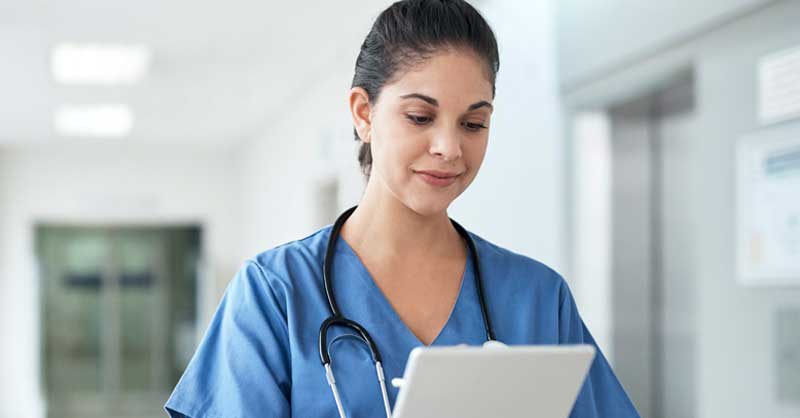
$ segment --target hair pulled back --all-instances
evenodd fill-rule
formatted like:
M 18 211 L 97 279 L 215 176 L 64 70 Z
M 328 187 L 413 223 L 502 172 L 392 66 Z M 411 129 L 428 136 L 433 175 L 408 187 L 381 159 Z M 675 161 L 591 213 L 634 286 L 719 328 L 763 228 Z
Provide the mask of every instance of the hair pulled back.
M 499 54 L 495 36 L 489 25 L 477 10 L 464 0 L 402 0 L 394 3 L 379 15 L 361 46 L 355 65 L 355 72 L 351 87 L 362 87 L 367 93 L 370 103 L 376 103 L 383 87 L 424 61 L 444 49 L 472 52 L 484 62 L 486 75 L 492 86 L 492 95 L 494 99 L 496 75 L 499 69 Z M 358 152 L 358 161 L 365 176 L 369 177 L 372 166 L 372 155 L 369 143 L 362 143 Z M 354 127 L 355 141 L 362 140 Z

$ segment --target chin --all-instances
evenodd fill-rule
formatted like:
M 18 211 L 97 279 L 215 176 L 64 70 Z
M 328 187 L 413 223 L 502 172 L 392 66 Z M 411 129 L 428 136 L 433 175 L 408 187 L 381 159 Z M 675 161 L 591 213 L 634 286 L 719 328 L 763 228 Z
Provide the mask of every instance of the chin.
M 416 198 L 417 199 L 412 199 L 406 203 L 406 206 L 421 216 L 427 217 L 441 214 L 446 212 L 453 200 L 432 199 Z

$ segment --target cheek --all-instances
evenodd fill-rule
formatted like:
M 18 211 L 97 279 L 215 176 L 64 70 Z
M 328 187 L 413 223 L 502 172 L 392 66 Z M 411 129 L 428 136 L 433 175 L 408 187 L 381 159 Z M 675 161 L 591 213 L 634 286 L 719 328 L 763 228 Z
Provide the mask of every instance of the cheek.
M 485 156 L 488 138 L 479 138 L 481 139 L 476 139 L 464 147 L 463 154 L 464 159 L 470 170 L 477 171 L 481 164 Z
M 414 161 L 419 159 L 427 150 L 426 142 L 425 138 L 413 130 L 401 125 L 396 124 L 385 130 L 384 143 L 384 162 L 398 170 L 402 169 L 407 171 Z
M 408 171 L 408 167 L 412 165 L 414 159 L 418 157 L 420 150 L 424 151 L 424 147 L 419 146 L 423 143 L 415 132 L 402 124 L 402 121 L 389 123 L 383 122 L 379 128 L 374 131 L 374 142 L 372 145 L 372 149 L 374 164 L 381 167 L 380 170 L 384 172 L 386 176 L 394 177 L 405 176 L 401 171 Z

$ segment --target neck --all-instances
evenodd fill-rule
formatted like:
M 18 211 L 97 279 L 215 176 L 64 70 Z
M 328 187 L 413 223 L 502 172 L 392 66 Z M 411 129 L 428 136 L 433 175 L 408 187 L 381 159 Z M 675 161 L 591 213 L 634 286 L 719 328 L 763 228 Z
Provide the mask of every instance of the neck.
M 466 251 L 462 240 L 450 221 L 446 211 L 427 215 L 422 215 L 409 208 L 393 195 L 382 189 L 376 178 L 371 178 L 358 207 L 342 227 L 341 235 L 362 257 L 402 263 L 411 260 L 433 260 L 445 258 L 462 258 Z

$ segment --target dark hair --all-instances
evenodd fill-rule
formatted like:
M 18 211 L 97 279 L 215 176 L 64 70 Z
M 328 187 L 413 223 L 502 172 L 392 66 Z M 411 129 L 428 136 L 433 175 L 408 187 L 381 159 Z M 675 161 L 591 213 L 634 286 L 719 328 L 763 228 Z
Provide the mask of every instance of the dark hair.
M 361 87 L 366 90 L 370 103 L 376 103 L 383 86 L 432 56 L 441 48 L 470 50 L 485 62 L 487 79 L 492 83 L 492 95 L 494 99 L 496 75 L 499 69 L 499 56 L 497 43 L 493 31 L 478 11 L 464 0 L 402 0 L 394 3 L 378 16 L 362 45 L 356 61 L 352 87 Z M 358 153 L 358 158 L 362 171 L 369 178 L 372 166 L 372 155 L 369 143 L 362 143 Z M 361 140 L 354 126 L 355 141 Z

